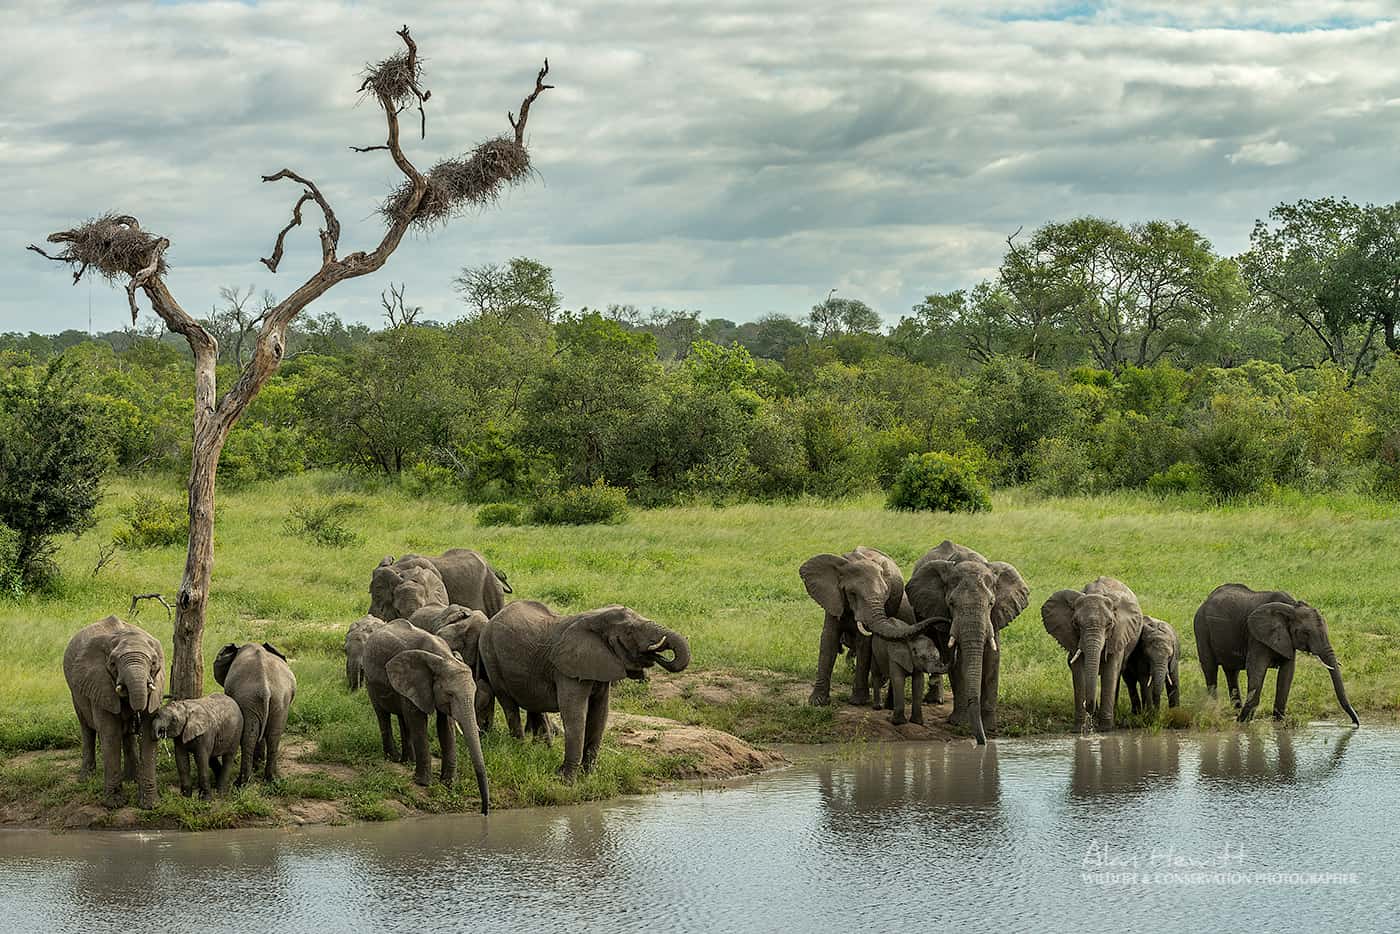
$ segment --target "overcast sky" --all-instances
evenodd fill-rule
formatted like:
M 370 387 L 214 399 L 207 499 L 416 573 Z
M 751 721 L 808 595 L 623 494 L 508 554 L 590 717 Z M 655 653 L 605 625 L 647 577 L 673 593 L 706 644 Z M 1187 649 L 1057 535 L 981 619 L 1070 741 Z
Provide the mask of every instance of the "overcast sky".
M 358 70 L 395 50 L 404 9 L 428 66 L 428 137 L 407 147 L 422 169 L 503 130 L 546 55 L 556 84 L 531 110 L 529 143 L 540 178 L 491 209 L 406 241 L 379 276 L 341 285 L 312 307 L 359 321 L 379 318 L 378 296 L 389 280 L 407 282 L 406 298 L 440 321 L 461 314 L 450 283 L 459 267 L 527 255 L 553 266 L 567 308 L 615 303 L 686 308 L 743 321 L 774 311 L 800 316 L 834 286 L 842 296 L 864 298 L 892 323 L 925 293 L 970 285 L 996 269 L 1008 232 L 1090 212 L 1126 220 L 1177 217 L 1195 224 L 1224 252 L 1241 250 L 1254 220 L 1279 201 L 1338 193 L 1360 201 L 1400 201 L 1400 0 L 1276 0 L 1265 2 L 979 0 L 965 3 L 799 0 L 531 3 L 508 0 L 430 2 L 16 3 L 0 0 L 7 28 L 0 32 L 0 331 L 86 328 L 89 300 L 98 330 L 122 325 L 126 296 L 100 282 L 81 285 L 22 246 L 106 209 L 129 213 L 171 240 L 169 285 L 191 313 L 207 313 L 220 284 L 250 284 L 284 294 L 315 268 L 315 230 L 299 230 L 277 276 L 260 265 L 299 190 L 289 183 L 263 185 L 258 177 L 287 166 L 318 181 L 343 222 L 342 254 L 374 244 L 382 228 L 374 209 L 396 174 L 385 153 L 351 154 L 346 147 L 382 142 L 382 119 L 372 104 L 357 105 Z

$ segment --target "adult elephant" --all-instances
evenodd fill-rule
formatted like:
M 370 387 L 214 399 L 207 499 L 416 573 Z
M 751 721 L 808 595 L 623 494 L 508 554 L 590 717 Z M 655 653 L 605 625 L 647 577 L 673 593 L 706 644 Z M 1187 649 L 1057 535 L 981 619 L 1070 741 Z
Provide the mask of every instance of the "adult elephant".
M 1142 631 L 1144 618 L 1136 595 L 1122 581 L 1102 575 L 1079 590 L 1066 589 L 1055 592 L 1042 606 L 1041 612 L 1045 629 L 1066 650 L 1073 683 L 1077 730 L 1088 732 L 1091 717 L 1099 729 L 1112 730 L 1114 723 L 1118 685 L 1125 662 L 1137 646 Z
M 1337 701 L 1356 726 L 1360 720 L 1349 701 L 1325 621 L 1317 609 L 1283 591 L 1257 591 L 1236 582 L 1218 586 L 1195 613 L 1194 628 L 1199 660 L 1210 696 L 1215 698 L 1218 669 L 1224 668 L 1229 683 L 1232 700 L 1239 704 L 1238 674 L 1242 667 L 1248 671 L 1248 693 L 1238 718 L 1246 722 L 1258 705 L 1267 669 L 1278 668 L 1273 715 L 1276 720 L 1283 718 L 1294 672 L 1296 651 L 1301 650 L 1316 655 L 1329 670 Z
M 505 602 L 505 595 L 512 592 L 506 576 L 491 565 L 481 553 L 470 549 L 453 548 L 438 556 L 405 555 L 395 561 L 392 557 L 383 558 L 372 579 L 370 613 L 384 619 L 409 618 L 418 607 L 436 604 L 456 604 L 483 612 L 489 618 L 501 610 Z M 421 598 L 408 594 L 401 599 L 396 593 L 399 582 L 396 578 L 413 568 L 428 568 L 437 573 L 446 595 L 440 599 L 435 592 L 426 593 Z M 390 611 L 390 606 L 400 610 L 396 613 Z
M 448 605 L 451 601 L 441 575 L 428 559 L 410 555 L 395 561 L 389 557 L 384 558 L 372 573 L 370 588 L 371 599 L 368 615 L 384 620 L 406 619 L 425 607 L 438 607 Z
M 262 764 L 264 781 L 271 782 L 280 777 L 279 755 L 280 743 L 297 687 L 296 679 L 284 655 L 271 644 L 265 642 L 260 645 L 251 643 L 239 646 L 232 642 L 223 646 L 215 658 L 213 667 L 216 680 L 239 706 L 243 716 L 240 764 L 237 784 L 241 786 L 249 780 L 253 771 Z
M 1179 706 L 1179 663 L 1180 647 L 1179 638 L 1174 628 L 1165 621 L 1144 615 L 1141 633 L 1136 647 L 1126 660 L 1122 672 L 1122 680 L 1127 686 L 1132 712 L 1139 713 L 1145 708 L 1158 709 L 1165 689 L 1170 708 Z
M 454 784 L 457 764 L 456 732 L 461 732 L 466 740 L 478 786 L 483 815 L 489 811 L 489 790 L 475 712 L 475 683 L 470 669 L 455 657 L 444 639 L 413 626 L 405 619 L 390 622 L 373 633 L 367 642 L 364 659 L 366 689 L 377 716 L 385 758 L 406 760 L 411 754 L 415 761 L 414 783 L 425 786 L 431 785 L 431 751 L 427 729 L 428 716 L 435 715 L 442 760 L 440 779 L 446 785 Z M 402 758 L 396 754 L 390 718 L 398 717 L 403 750 Z
M 884 621 L 870 628 L 886 638 L 904 638 L 929 624 L 949 664 L 955 704 L 948 722 L 969 728 L 979 744 L 986 744 L 987 732 L 995 732 L 1001 650 L 998 634 L 1027 607 L 1030 590 L 1016 568 L 1009 563 L 990 561 L 971 549 L 946 539 L 916 562 L 905 591 L 917 622 L 913 627 Z
M 887 555 L 873 548 L 859 546 L 845 555 L 819 554 L 800 565 L 799 574 L 809 595 L 824 611 L 817 675 L 808 703 L 816 707 L 830 704 L 830 681 L 836 658 L 843 646 L 855 657 L 854 683 L 850 703 L 858 706 L 870 704 L 871 632 L 879 631 L 893 619 L 907 626 L 914 624 L 913 611 L 905 597 L 905 582 L 897 563 Z M 918 633 L 923 627 L 907 629 L 909 636 Z
M 63 669 L 80 726 L 82 743 L 81 776 L 86 778 L 96 770 L 96 745 L 100 743 L 103 761 L 103 804 L 109 807 L 121 806 L 121 786 L 124 779 L 137 780 L 139 805 L 144 808 L 155 807 L 157 796 L 155 771 L 156 743 L 151 721 L 160 706 L 166 683 L 163 648 L 158 640 L 140 628 L 111 616 L 80 629 L 70 640 L 63 656 Z
M 481 634 L 479 645 L 481 661 L 495 696 L 504 709 L 513 736 L 523 737 L 518 713 L 521 708 L 537 714 L 561 713 L 566 750 L 559 772 L 568 781 L 581 769 L 585 773 L 593 768 L 607 722 L 611 684 L 626 678 L 644 680 L 647 667 L 657 665 L 672 673 L 684 670 L 690 662 L 690 648 L 685 637 L 623 606 L 613 605 L 568 616 L 560 616 L 537 601 L 516 601 L 494 616 Z

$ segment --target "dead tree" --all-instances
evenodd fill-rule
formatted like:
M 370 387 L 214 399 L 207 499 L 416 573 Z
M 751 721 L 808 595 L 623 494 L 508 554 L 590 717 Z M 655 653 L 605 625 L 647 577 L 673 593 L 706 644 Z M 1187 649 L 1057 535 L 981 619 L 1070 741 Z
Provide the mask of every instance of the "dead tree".
M 63 249 L 51 254 L 32 244 L 29 249 L 72 267 L 74 283 L 92 271 L 112 282 L 124 282 L 134 322 L 137 312 L 137 290 L 143 292 L 161 321 L 188 341 L 195 363 L 195 400 L 192 465 L 188 483 L 189 536 L 186 563 L 175 606 L 171 688 L 177 698 L 199 697 L 203 681 L 202 645 L 212 569 L 216 471 L 220 455 L 231 428 L 283 360 L 289 323 L 310 304 L 340 282 L 377 272 L 394 252 L 410 227 L 430 229 L 473 207 L 493 203 L 505 187 L 527 181 L 532 172 L 524 138 L 530 106 L 547 88 L 548 60 L 539 71 L 533 89 L 521 104 L 518 116 L 507 114 L 513 133 L 488 140 L 469 153 L 440 161 L 424 174 L 407 157 L 401 143 L 400 114 L 411 105 L 418 110 L 421 137 L 426 132 L 424 106 L 432 95 L 422 84 L 423 68 L 407 25 L 397 33 L 406 49 L 365 68 L 359 91 L 379 104 L 388 127 L 384 144 L 351 148 L 361 152 L 386 151 L 404 178 L 380 206 L 387 228 L 375 249 L 339 255 L 340 224 L 326 198 L 312 180 L 287 168 L 263 177 L 264 183 L 290 179 L 302 188 L 287 225 L 278 232 L 271 255 L 261 261 L 275 274 L 282 259 L 286 235 L 302 222 L 304 207 L 318 211 L 325 222 L 320 230 L 321 265 L 308 279 L 263 314 L 251 358 L 230 390 L 217 399 L 214 380 L 219 344 L 204 326 L 183 308 L 165 285 L 167 238 L 143 230 L 135 217 L 109 213 L 46 238 Z

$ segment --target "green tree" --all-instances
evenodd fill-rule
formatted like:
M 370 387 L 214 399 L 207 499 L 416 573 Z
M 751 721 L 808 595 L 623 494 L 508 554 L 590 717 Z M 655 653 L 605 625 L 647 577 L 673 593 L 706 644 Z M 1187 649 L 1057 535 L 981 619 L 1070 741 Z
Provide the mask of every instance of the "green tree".
M 503 264 L 489 263 L 463 269 L 453 281 L 472 317 L 494 317 L 502 319 L 533 319 L 547 323 L 553 321 L 561 306 L 561 299 L 556 289 L 551 268 L 533 259 L 516 257 Z

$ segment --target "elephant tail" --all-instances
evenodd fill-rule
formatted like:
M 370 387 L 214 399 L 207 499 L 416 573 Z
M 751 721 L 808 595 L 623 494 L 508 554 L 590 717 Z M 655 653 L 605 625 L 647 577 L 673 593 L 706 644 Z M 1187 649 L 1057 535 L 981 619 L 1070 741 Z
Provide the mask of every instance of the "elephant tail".
M 499 581 L 505 593 L 509 594 L 513 594 L 513 590 L 508 581 L 506 574 L 492 567 L 492 573 Z

